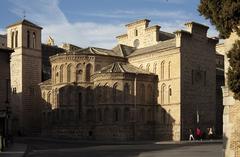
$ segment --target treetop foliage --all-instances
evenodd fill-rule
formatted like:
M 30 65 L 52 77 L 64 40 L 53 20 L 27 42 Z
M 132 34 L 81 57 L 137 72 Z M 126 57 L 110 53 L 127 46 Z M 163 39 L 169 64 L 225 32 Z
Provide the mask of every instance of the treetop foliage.
M 208 18 L 212 24 L 216 26 L 216 28 L 220 33 L 219 37 L 224 39 L 229 37 L 231 33 L 231 32 L 236 31 L 240 36 L 240 0 L 201 0 L 199 5 L 198 10 L 200 13 L 200 15 L 204 16 L 207 20 Z
M 230 89 L 234 92 L 234 98 L 240 100 L 240 40 L 237 40 L 234 44 L 232 49 L 231 49 L 227 55 L 227 56 L 229 59 L 230 66 L 228 70 L 228 85 Z

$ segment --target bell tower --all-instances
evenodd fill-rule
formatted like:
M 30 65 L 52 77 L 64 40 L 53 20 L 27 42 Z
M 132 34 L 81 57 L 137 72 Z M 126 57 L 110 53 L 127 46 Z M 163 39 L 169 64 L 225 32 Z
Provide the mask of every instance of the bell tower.
M 38 99 L 39 91 L 38 85 L 41 81 L 42 54 L 41 47 L 41 32 L 42 28 L 33 23 L 25 19 L 18 22 L 7 27 L 7 46 L 15 50 L 11 55 L 11 59 L 10 64 L 11 72 L 12 104 L 12 111 L 16 118 L 16 123 L 18 130 L 24 133 L 29 133 L 34 132 L 34 129 L 36 129 L 36 124 L 40 125 L 38 121 L 39 119 L 40 111 Z

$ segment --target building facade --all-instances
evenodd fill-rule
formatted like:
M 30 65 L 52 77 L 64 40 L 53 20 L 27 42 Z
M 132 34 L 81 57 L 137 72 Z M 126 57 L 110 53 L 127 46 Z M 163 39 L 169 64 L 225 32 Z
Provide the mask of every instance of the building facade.
M 240 125 L 239 127 L 239 122 L 240 114 L 239 116 L 240 106 L 239 108 L 240 103 L 239 100 L 234 99 L 232 91 L 228 88 L 227 78 L 227 74 L 229 67 L 229 63 L 228 59 L 227 54 L 231 49 L 236 40 L 240 40 L 240 37 L 236 34 L 238 33 L 232 33 L 229 38 L 225 40 L 222 44 L 217 46 L 217 52 L 221 53 L 224 57 L 224 64 L 225 74 L 224 72 L 225 78 L 225 84 L 222 88 L 223 98 L 224 111 L 223 116 L 223 125 L 224 153 L 225 157 L 236 157 L 240 156 L 240 146 L 239 131 Z
M 16 115 L 14 122 L 15 129 L 12 129 L 14 133 L 22 134 L 26 134 L 39 133 L 41 130 L 41 106 L 40 102 L 41 98 L 40 89 L 38 84 L 43 81 L 50 78 L 51 70 L 49 60 L 49 56 L 50 56 L 63 51 L 64 50 L 56 46 L 48 44 L 42 44 L 41 39 L 41 27 L 27 20 L 23 19 L 7 27 L 7 35 L 2 37 L 5 37 L 5 41 L 3 40 L 7 47 L 13 49 L 14 52 L 11 54 L 10 61 L 10 73 L 11 95 L 11 106 L 13 114 Z
M 0 48 L 0 90 L 0 134 L 5 137 L 10 134 L 11 134 L 11 123 L 13 118 L 14 120 L 14 115 L 10 115 L 11 109 L 11 101 L 10 97 L 11 97 L 10 78 L 10 56 L 13 50 L 6 48 Z
M 186 23 L 186 30 L 181 30 L 171 33 L 161 31 L 160 25 L 149 26 L 150 20 L 145 19 L 126 24 L 127 33 L 117 37 L 118 44 L 113 49 L 108 49 L 93 47 L 83 48 L 70 44 L 64 44 L 61 48 L 54 45 L 54 41 L 50 36 L 47 44 L 41 44 L 41 27 L 25 19 L 7 27 L 7 35 L 2 37 L 1 43 L 14 50 L 10 59 L 11 108 L 15 118 L 14 122 L 15 132 L 28 134 L 41 132 L 45 135 L 77 137 L 81 139 L 112 140 L 133 140 L 144 139 L 173 140 L 177 141 L 187 139 L 189 130 L 199 127 L 204 131 L 209 127 L 213 127 L 217 134 L 221 134 L 222 123 L 221 118 L 222 112 L 220 87 L 223 81 L 222 54 L 216 54 L 217 39 L 207 37 L 208 27 L 194 22 Z
M 194 22 L 186 23 L 187 30 L 176 31 L 174 34 L 160 31 L 160 26 L 153 26 L 149 27 L 150 20 L 144 19 L 126 25 L 127 29 L 127 33 L 117 37 L 118 45 L 112 49 L 106 49 L 91 47 L 84 49 L 80 48 L 76 50 L 68 51 L 50 57 L 52 75 L 50 79 L 40 84 L 43 104 L 45 104 L 45 109 L 43 113 L 45 119 L 44 122 L 49 121 L 50 125 L 44 125 L 43 132 L 58 135 L 75 135 L 82 138 L 106 139 L 116 139 L 123 140 L 132 139 L 153 138 L 163 140 L 179 140 L 188 138 L 188 129 L 199 127 L 205 131 L 207 128 L 212 127 L 221 132 L 221 123 L 216 112 L 221 109 L 216 102 L 217 79 L 216 75 L 216 45 L 218 40 L 207 37 L 207 33 L 208 27 Z M 144 116 L 144 120 L 140 119 Z M 123 120 L 127 117 L 127 121 Z M 105 118 L 100 115 L 106 116 Z

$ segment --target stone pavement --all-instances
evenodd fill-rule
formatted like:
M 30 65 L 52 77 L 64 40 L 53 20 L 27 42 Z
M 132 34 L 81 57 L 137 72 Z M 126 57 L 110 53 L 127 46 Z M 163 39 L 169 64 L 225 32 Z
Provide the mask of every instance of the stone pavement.
M 24 157 L 25 153 L 27 150 L 27 145 L 25 144 L 19 143 L 15 143 L 11 145 L 10 144 L 9 148 L 7 148 L 2 152 L 0 152 L 0 157 Z

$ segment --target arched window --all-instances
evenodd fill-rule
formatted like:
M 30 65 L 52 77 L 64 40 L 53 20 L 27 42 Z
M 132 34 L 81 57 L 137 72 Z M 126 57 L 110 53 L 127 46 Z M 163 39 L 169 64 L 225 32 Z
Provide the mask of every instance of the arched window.
M 113 114 L 114 118 L 114 121 L 120 121 L 120 117 L 121 113 L 120 115 L 120 109 L 116 108 L 118 109 L 114 109 L 114 116 Z
M 30 33 L 31 32 L 27 31 L 27 48 L 30 48 Z
M 140 100 L 141 102 L 139 103 L 144 104 L 145 104 L 145 85 L 142 83 L 140 86 Z
M 58 83 L 59 74 L 58 70 L 58 66 L 55 66 L 55 71 L 54 69 L 55 73 L 55 83 Z
M 51 92 L 48 92 L 47 99 L 47 101 L 50 105 L 51 101 Z
M 168 78 L 171 78 L 171 62 L 169 60 L 168 67 Z
M 15 38 L 15 47 L 18 47 L 18 31 L 16 31 Z
M 63 81 L 63 71 L 64 65 L 61 65 L 60 68 L 60 83 L 64 82 Z
M 127 103 L 128 101 L 128 99 L 130 95 L 130 88 L 128 83 L 125 83 L 124 88 L 124 96 L 123 100 L 124 98 L 124 103 Z
M 92 72 L 92 65 L 91 64 L 87 64 L 86 69 L 86 78 L 85 76 L 86 81 L 90 81 L 90 79 Z
M 135 36 L 138 36 L 138 30 L 136 28 L 134 34 L 135 32 Z
M 153 69 L 153 73 L 156 73 L 157 69 L 157 63 L 154 63 Z
M 169 84 L 168 91 L 168 103 L 170 103 L 172 94 L 172 90 L 170 85 Z
M 11 35 L 11 47 L 14 48 L 14 32 L 12 32 Z
M 71 76 L 72 78 L 71 74 L 72 76 L 71 68 L 72 70 L 72 65 L 70 63 L 67 67 L 67 82 L 71 82 Z
M 146 70 L 149 71 L 150 67 L 150 66 L 149 62 L 146 66 Z
M 141 69 L 143 69 L 143 65 L 142 64 L 138 67 Z
M 150 104 L 153 102 L 153 93 L 152 86 L 149 84 L 147 88 L 147 103 Z
M 164 67 L 165 61 L 162 61 L 161 64 L 161 78 L 163 81 L 164 77 Z
M 124 122 L 128 122 L 130 119 L 130 112 L 129 108 L 124 108 Z
M 116 102 L 117 100 L 117 86 L 118 86 L 116 82 L 113 86 L 112 95 L 113 102 Z
M 76 78 L 77 82 L 81 82 L 82 80 L 82 65 L 80 64 L 79 63 L 76 67 Z
M 162 83 L 161 90 L 161 104 L 162 104 L 166 103 L 164 102 L 165 92 L 165 86 L 167 85 L 163 84 Z
M 33 41 L 33 48 L 36 48 L 36 34 L 37 33 L 33 32 L 33 37 L 32 35 Z

